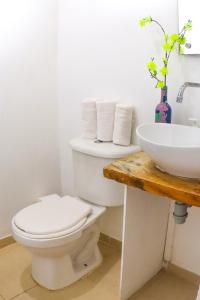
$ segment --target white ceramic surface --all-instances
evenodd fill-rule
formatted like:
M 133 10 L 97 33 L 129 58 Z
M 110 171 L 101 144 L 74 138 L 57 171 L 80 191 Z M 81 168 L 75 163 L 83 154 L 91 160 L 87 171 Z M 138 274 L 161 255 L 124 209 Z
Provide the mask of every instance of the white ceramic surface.
M 136 145 L 132 145 L 126 146 L 116 145 L 111 142 L 102 142 L 98 143 L 94 142 L 97 140 L 93 139 L 87 139 L 80 137 L 76 138 L 75 138 L 70 141 L 70 145 L 73 150 L 87 155 L 96 157 L 100 158 L 113 159 L 117 159 L 127 155 L 131 154 L 140 150 L 140 148 Z
M 12 220 L 12 234 L 16 241 L 27 247 L 27 249 L 32 253 L 32 273 L 34 280 L 47 289 L 54 290 L 61 289 L 71 284 L 79 279 L 95 268 L 101 263 L 102 259 L 97 243 L 98 243 L 100 232 L 98 225 L 98 219 L 105 211 L 105 207 L 98 207 L 91 204 L 92 212 L 88 217 L 85 223 L 74 231 L 70 233 L 61 232 L 57 237 L 52 237 L 52 234 L 46 235 L 45 237 L 25 232 L 16 226 L 14 217 Z M 47 197 L 44 201 L 48 201 Z M 39 204 L 32 204 L 36 206 Z
M 140 147 L 136 145 L 124 146 L 115 145 L 111 142 L 99 143 L 95 143 L 95 140 L 92 140 L 80 138 L 76 138 L 70 141 L 70 145 L 73 151 L 74 183 L 75 190 L 75 194 L 81 198 L 91 203 L 98 205 L 107 207 L 111 207 L 122 206 L 124 202 L 124 187 L 123 185 L 111 180 L 107 180 L 103 175 L 103 168 L 114 160 L 122 157 L 139 151 Z
M 19 212 L 13 219 L 12 224 L 12 230 L 14 238 L 20 243 L 28 248 L 32 254 L 32 274 L 34 279 L 41 285 L 52 290 L 60 289 L 71 284 L 79 279 L 95 268 L 101 263 L 102 259 L 98 246 L 100 231 L 98 222 L 99 218 L 106 210 L 105 206 L 114 206 L 123 205 L 124 197 L 124 186 L 107 180 L 103 176 L 103 167 L 114 159 L 138 151 L 140 147 L 132 145 L 128 147 L 118 146 L 111 143 L 94 143 L 94 140 L 90 140 L 79 138 L 71 141 L 71 145 L 73 152 L 75 186 L 77 194 L 81 199 L 66 196 L 62 198 L 55 194 L 40 198 L 41 202 L 32 205 Z M 87 204 L 83 201 L 87 200 Z
M 139 142 L 142 149 L 144 151 L 148 154 L 160 169 L 170 174 L 183 177 L 194 178 L 200 178 L 200 129 L 193 127 L 174 124 L 151 123 L 149 124 L 143 124 L 137 127 L 136 132 L 139 139 Z

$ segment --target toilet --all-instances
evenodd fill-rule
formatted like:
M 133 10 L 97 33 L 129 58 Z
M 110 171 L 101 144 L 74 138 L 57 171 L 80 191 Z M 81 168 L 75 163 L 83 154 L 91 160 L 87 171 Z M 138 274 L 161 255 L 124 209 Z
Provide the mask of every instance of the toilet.
M 55 290 L 63 288 L 71 284 L 100 265 L 102 261 L 102 256 L 98 247 L 98 242 L 100 233 L 99 224 L 100 216 L 106 211 L 106 207 L 123 206 L 124 190 L 124 186 L 108 180 L 103 177 L 103 167 L 113 160 L 130 154 L 139 150 L 139 147 L 132 145 L 127 147 L 115 145 L 111 143 L 99 143 L 94 140 L 87 140 L 80 137 L 70 141 L 70 145 L 72 149 L 74 177 L 75 197 L 67 196 L 61 197 L 55 194 L 39 198 L 37 202 L 19 211 L 12 219 L 12 232 L 15 240 L 25 246 L 32 253 L 32 275 L 35 281 L 44 287 L 51 290 Z

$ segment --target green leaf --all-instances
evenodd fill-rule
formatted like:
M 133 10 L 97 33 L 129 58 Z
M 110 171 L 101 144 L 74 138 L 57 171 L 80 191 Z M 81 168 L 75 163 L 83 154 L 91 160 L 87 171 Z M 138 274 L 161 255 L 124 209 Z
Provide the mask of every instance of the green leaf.
M 162 60 L 165 65 L 167 65 L 167 59 L 164 55 L 164 57 L 162 57 Z
M 184 28 L 187 32 L 188 31 L 192 30 L 192 21 L 190 20 L 188 20 L 188 22 L 184 24 Z
M 179 35 L 177 34 L 172 34 L 171 37 L 170 37 L 172 42 L 174 43 L 178 41 L 179 39 Z
M 139 21 L 139 25 L 142 27 L 144 27 L 146 24 L 144 20 L 142 19 L 140 20 Z
M 157 75 L 157 66 L 155 62 L 156 61 L 151 60 L 147 65 L 149 72 L 150 70 L 153 74 L 155 71 Z
M 168 43 L 163 44 L 163 49 L 167 52 L 174 50 L 174 43 L 170 42 L 166 42 Z
M 185 37 L 181 35 L 178 40 L 178 41 L 180 45 L 184 45 L 186 42 L 187 41 Z
M 148 24 L 152 22 L 152 17 L 150 16 L 143 18 L 139 20 L 139 24 L 142 28 L 143 27 Z
M 164 76 L 166 76 L 168 73 L 168 68 L 164 66 L 164 68 L 163 66 L 160 70 L 160 73 Z
M 170 54 L 175 48 L 178 43 L 179 47 L 180 54 L 184 53 L 183 45 L 185 45 L 186 41 L 185 35 L 187 31 L 191 30 L 192 28 L 192 21 L 188 20 L 179 34 L 175 33 L 169 36 L 168 34 L 164 34 L 164 43 L 162 46 L 165 52 L 165 56 L 162 57 L 163 64 L 162 65 L 161 69 L 157 69 L 157 65 L 153 57 L 150 62 L 147 63 L 147 67 L 149 71 L 152 78 L 156 79 L 156 86 L 157 88 L 161 88 L 165 87 L 165 80 L 160 80 L 162 79 L 161 75 L 165 77 L 167 76 L 168 72 L 168 62 L 170 55 Z M 157 23 L 161 28 L 162 29 L 163 28 L 161 24 L 150 16 L 143 18 L 139 21 L 140 26 L 143 27 L 153 22 Z
M 164 81 L 161 81 L 159 80 L 156 87 L 159 88 L 163 88 L 165 85 Z
M 171 47 L 171 44 L 170 43 L 167 43 L 163 44 L 163 49 L 166 51 L 170 51 Z

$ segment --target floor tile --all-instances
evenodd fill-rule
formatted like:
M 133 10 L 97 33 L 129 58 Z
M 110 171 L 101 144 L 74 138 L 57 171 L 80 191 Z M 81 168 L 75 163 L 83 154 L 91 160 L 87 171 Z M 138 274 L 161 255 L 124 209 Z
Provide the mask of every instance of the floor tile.
M 98 268 L 96 272 L 94 272 L 88 276 L 88 280 L 95 284 L 96 288 L 104 290 L 109 290 L 111 294 L 111 291 L 117 298 L 119 294 L 120 278 L 120 269 L 121 265 L 120 254 L 119 252 L 117 253 L 112 250 L 111 249 L 110 255 L 104 256 L 104 261 L 102 265 Z
M 120 252 L 112 249 L 104 245 L 100 245 L 101 250 L 104 258 L 102 265 L 93 272 L 77 282 L 70 286 L 62 290 L 56 291 L 49 291 L 39 286 L 35 287 L 16 297 L 15 300 L 29 300 L 33 299 L 42 300 L 91 300 L 119 300 L 119 287 L 120 265 Z
M 0 250 L 0 300 L 6 300 L 10 299 L 19 300 L 99 300 L 119 300 L 119 288 L 120 266 L 120 252 L 104 244 L 100 244 L 100 248 L 104 258 L 102 265 L 94 271 L 72 285 L 61 290 L 57 291 L 50 291 L 36 284 L 31 277 L 31 257 L 28 251 L 18 244 L 14 244 Z M 162 271 L 148 283 L 136 294 L 129 299 L 131 300 L 196 300 L 196 296 L 198 288 L 197 286 L 171 273 Z
M 37 286 L 20 295 L 13 299 L 18 300 L 29 300 L 33 299 L 42 300 L 94 300 L 119 300 L 119 299 L 114 292 L 113 294 L 112 287 L 109 287 L 109 283 L 107 284 L 107 288 L 102 288 L 101 284 L 99 286 L 93 283 L 89 280 L 86 277 L 84 280 L 80 280 L 76 283 L 62 290 L 56 291 L 49 291 L 41 287 Z
M 130 300 L 186 300 L 196 300 L 196 299 L 198 288 L 196 285 L 186 281 L 184 279 L 180 278 L 175 275 L 174 274 L 163 271 L 162 271 L 156 276 L 148 283 L 135 295 L 130 298 Z
M 30 268 L 31 262 L 31 257 L 28 251 L 21 246 L 15 243 L 0 250 L 0 293 L 5 300 L 9 299 L 36 285 L 31 276 L 31 272 Z

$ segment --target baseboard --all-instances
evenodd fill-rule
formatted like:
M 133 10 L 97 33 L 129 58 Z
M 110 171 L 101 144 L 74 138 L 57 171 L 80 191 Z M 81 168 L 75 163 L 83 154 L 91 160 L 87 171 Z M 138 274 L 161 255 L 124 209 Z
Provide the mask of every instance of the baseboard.
M 102 243 L 106 244 L 108 246 L 115 248 L 117 250 L 121 251 L 122 246 L 122 242 L 119 241 L 102 233 L 101 232 L 99 241 Z M 15 243 L 15 241 L 12 236 L 7 236 L 7 237 L 0 239 L 0 249 L 9 245 Z
M 121 252 L 122 246 L 122 242 L 121 242 L 117 240 L 102 233 L 101 232 L 99 241 L 102 243 L 106 244 L 106 245 L 115 249 Z
M 200 278 L 200 276 L 199 275 L 184 269 L 177 266 L 173 264 L 169 263 L 168 268 L 167 266 L 166 271 L 174 274 L 186 280 L 187 281 L 196 285 L 199 286 Z
M 7 236 L 7 237 L 0 239 L 0 249 L 9 245 L 15 243 L 15 241 L 12 236 Z

